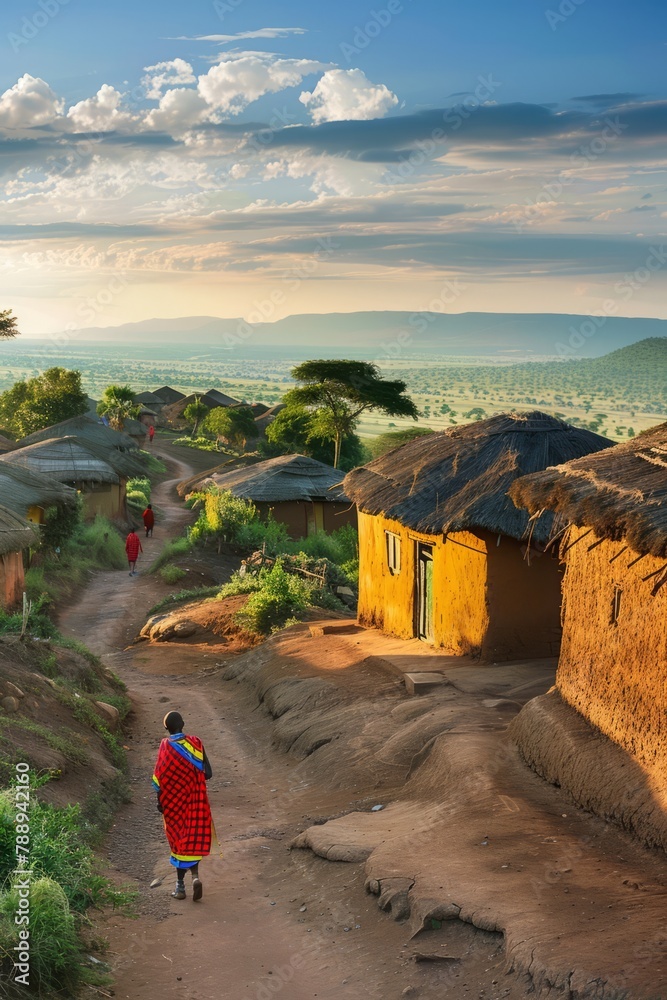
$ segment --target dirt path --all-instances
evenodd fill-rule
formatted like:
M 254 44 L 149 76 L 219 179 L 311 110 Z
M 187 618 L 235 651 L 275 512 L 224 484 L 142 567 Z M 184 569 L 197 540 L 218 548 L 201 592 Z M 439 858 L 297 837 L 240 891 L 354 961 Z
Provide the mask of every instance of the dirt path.
M 76 606 L 61 614 L 61 628 L 93 648 L 126 682 L 135 707 L 128 742 L 133 801 L 121 810 L 105 846 L 111 872 L 139 890 L 136 920 L 110 913 L 100 920 L 100 932 L 110 940 L 108 960 L 115 976 L 115 995 L 136 1000 L 158 996 L 205 1000 L 248 997 L 260 1000 L 281 993 L 288 1000 L 356 1000 L 361 996 L 391 998 L 411 995 L 426 998 L 476 994 L 475 987 L 439 964 L 416 965 L 406 957 L 406 932 L 378 911 L 376 901 L 364 893 L 361 867 L 330 864 L 304 852 L 288 852 L 292 836 L 318 816 L 327 817 L 350 805 L 345 795 L 334 800 L 293 777 L 294 761 L 271 750 L 271 728 L 241 687 L 222 683 L 214 674 L 192 673 L 216 664 L 220 653 L 196 647 L 160 650 L 147 664 L 141 646 L 127 649 L 161 588 L 157 579 L 144 573 L 167 537 L 179 533 L 189 517 L 174 493 L 175 483 L 191 473 L 185 462 L 175 460 L 166 448 L 163 453 L 175 475 L 154 491 L 154 503 L 163 512 L 153 539 L 145 540 L 141 576 L 132 579 L 124 571 L 97 574 Z M 220 847 L 202 866 L 205 896 L 201 904 L 170 899 L 174 880 L 149 778 L 162 732 L 161 719 L 170 708 L 181 709 L 188 727 L 202 736 L 215 770 L 209 788 Z M 487 980 L 502 973 L 503 960 L 497 939 L 477 936 L 475 944 Z M 164 884 L 152 891 L 148 886 L 154 877 L 164 877 Z

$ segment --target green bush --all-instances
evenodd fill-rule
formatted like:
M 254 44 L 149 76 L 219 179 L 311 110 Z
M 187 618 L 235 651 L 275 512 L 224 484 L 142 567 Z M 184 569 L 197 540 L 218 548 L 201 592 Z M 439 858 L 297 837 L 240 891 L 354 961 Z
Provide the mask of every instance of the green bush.
M 193 448 L 206 451 L 219 452 L 217 441 L 201 436 L 194 438 L 187 436 L 174 439 L 172 443 L 176 445 Z
M 217 596 L 221 598 L 254 592 L 259 590 L 262 585 L 262 573 L 257 574 L 247 573 L 242 577 L 238 571 L 233 573 L 229 581 L 222 586 L 217 592 Z
M 290 550 L 290 539 L 286 525 L 271 518 L 265 523 L 258 518 L 243 525 L 236 531 L 234 539 L 235 543 L 249 550 L 264 550 L 269 556 L 275 556 Z
M 156 475 L 166 474 L 167 468 L 164 462 L 152 453 L 146 450 L 140 450 L 139 454 L 142 463 L 149 473 Z
M 283 551 L 302 552 L 314 559 L 326 559 L 333 563 L 340 564 L 348 562 L 358 557 L 358 537 L 357 530 L 351 525 L 344 525 L 332 533 L 318 532 L 303 539 L 290 542 Z
M 174 564 L 165 566 L 158 571 L 161 578 L 166 584 L 176 584 L 186 576 L 186 572 Z
M 138 490 L 132 490 L 126 493 L 126 501 L 133 513 L 142 512 L 150 502 L 146 494 Z
M 197 522 L 190 530 L 190 540 L 195 541 L 212 536 L 230 542 L 237 541 L 241 529 L 258 520 L 259 516 L 257 509 L 251 502 L 235 497 L 227 490 L 221 490 L 215 486 L 210 486 L 206 490 L 193 493 L 191 496 L 192 506 L 201 508 Z
M 263 570 L 260 574 L 260 588 L 251 593 L 244 608 L 236 614 L 236 619 L 243 627 L 256 634 L 266 634 L 275 629 L 283 627 L 287 621 L 299 615 L 309 606 L 311 594 L 308 585 L 295 576 L 286 572 L 278 561 L 270 571 Z
M 171 560 L 189 553 L 191 549 L 191 544 L 189 539 L 185 537 L 181 537 L 168 542 L 164 546 L 159 555 L 150 567 L 149 572 L 154 573 Z

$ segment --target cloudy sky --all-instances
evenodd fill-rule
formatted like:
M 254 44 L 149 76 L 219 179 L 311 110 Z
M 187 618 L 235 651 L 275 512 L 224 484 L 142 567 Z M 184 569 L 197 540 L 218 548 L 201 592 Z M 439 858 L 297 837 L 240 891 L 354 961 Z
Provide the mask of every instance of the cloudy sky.
M 278 318 L 293 313 L 370 309 L 592 312 L 667 317 L 667 5 L 661 0 L 469 0 L 380 0 L 375 4 L 344 0 L 332 4 L 301 0 L 113 0 L 17 0 L 0 12 L 0 308 L 13 308 L 29 336 L 71 327 L 104 326 L 159 316 L 206 315 Z

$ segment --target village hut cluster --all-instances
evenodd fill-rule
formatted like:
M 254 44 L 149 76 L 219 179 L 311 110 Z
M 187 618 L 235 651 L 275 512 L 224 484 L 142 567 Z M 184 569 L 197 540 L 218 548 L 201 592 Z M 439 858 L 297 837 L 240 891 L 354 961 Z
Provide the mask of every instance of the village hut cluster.
M 145 429 L 134 435 L 113 430 L 91 413 L 53 425 L 0 449 L 0 605 L 6 608 L 14 606 L 22 598 L 25 569 L 40 538 L 39 526 L 44 525 L 49 508 L 75 508 L 80 496 L 83 500 L 85 518 L 93 518 L 98 514 L 123 522 L 127 519 L 126 486 L 128 478 L 145 473 L 138 449 L 145 439 Z
M 140 406 L 139 419 L 146 427 L 150 425 L 168 427 L 181 431 L 188 426 L 183 414 L 188 405 L 196 400 L 202 403 L 210 410 L 220 407 L 238 408 L 243 407 L 251 411 L 257 427 L 259 437 L 263 437 L 267 427 L 285 406 L 280 403 L 270 407 L 262 403 L 249 403 L 235 398 L 217 389 L 210 389 L 187 395 L 170 386 L 164 386 L 158 389 L 140 392 L 135 397 L 135 402 Z

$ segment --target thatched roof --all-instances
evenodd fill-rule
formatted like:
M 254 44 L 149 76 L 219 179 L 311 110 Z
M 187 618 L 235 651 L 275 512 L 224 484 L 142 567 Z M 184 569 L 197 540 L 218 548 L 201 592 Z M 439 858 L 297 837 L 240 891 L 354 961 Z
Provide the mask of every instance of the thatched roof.
M 17 443 L 2 435 L 0 435 L 0 453 L 6 452 L 14 449 L 17 447 Z
M 178 483 L 177 492 L 181 497 L 185 497 L 192 492 L 201 488 L 204 481 L 211 480 L 216 474 L 225 474 L 231 471 L 235 471 L 259 464 L 262 460 L 255 452 L 247 455 L 228 457 L 221 463 L 207 470 L 199 472 Z
M 134 401 L 155 410 L 159 410 L 164 405 L 164 401 L 158 397 L 155 393 L 149 391 L 145 391 L 134 395 Z
M 73 436 L 87 440 L 100 447 L 124 450 L 134 450 L 137 446 L 129 435 L 115 430 L 102 423 L 98 419 L 83 415 L 66 420 L 31 434 L 21 440 L 18 446 L 23 447 L 42 441 L 56 438 Z
M 19 514 L 24 515 L 34 506 L 45 508 L 52 505 L 65 506 L 74 506 L 77 495 L 75 490 L 54 479 L 25 467 L 7 462 L 0 462 L 0 503 Z
M 265 433 L 267 427 L 274 421 L 276 417 L 285 407 L 285 403 L 279 403 L 265 410 L 265 412 L 258 416 L 255 416 L 255 423 L 261 434 Z
M 129 436 L 133 438 L 137 437 L 141 439 L 145 438 L 147 431 L 146 426 L 136 419 L 130 418 L 126 418 L 124 421 L 124 429 L 122 433 L 125 436 Z M 133 442 L 135 448 L 137 444 Z
M 667 422 L 645 433 L 617 446 L 520 479 L 512 488 L 511 495 L 515 503 L 535 514 L 545 509 L 558 515 L 556 529 L 570 523 L 592 527 L 596 535 L 614 540 L 625 540 L 635 552 L 667 557 Z M 543 514 L 537 521 L 546 519 Z
M 233 406 L 240 405 L 240 401 L 216 389 L 209 389 L 204 395 L 205 401 L 211 400 L 216 406 Z
M 284 455 L 246 467 L 226 472 L 209 474 L 199 482 L 201 489 L 213 484 L 221 489 L 228 490 L 237 497 L 259 503 L 264 502 L 273 503 L 295 501 L 314 501 L 347 502 L 347 498 L 342 488 L 340 471 L 309 457 L 301 455 Z
M 62 483 L 93 482 L 120 483 L 120 475 L 111 464 L 93 452 L 88 443 L 73 437 L 63 437 L 36 443 L 1 456 L 0 461 L 21 466 L 28 469 L 51 477 Z
M 38 542 L 40 537 L 39 528 L 5 506 L 0 506 L 0 554 L 4 555 L 13 552 L 18 552 Z
M 185 394 L 169 386 L 164 386 L 154 391 L 153 395 L 157 397 L 163 404 L 170 405 L 179 401 L 185 398 Z
M 366 513 L 383 515 L 413 530 L 433 535 L 456 531 L 482 529 L 519 539 L 524 536 L 529 520 L 528 514 L 516 508 L 507 494 L 511 486 L 520 476 L 608 447 L 612 443 L 602 436 L 574 427 L 546 414 L 536 412 L 501 414 L 485 420 L 417 438 L 350 472 L 343 483 L 347 495 Z M 542 524 L 534 534 L 535 542 L 549 538 L 550 525 Z

